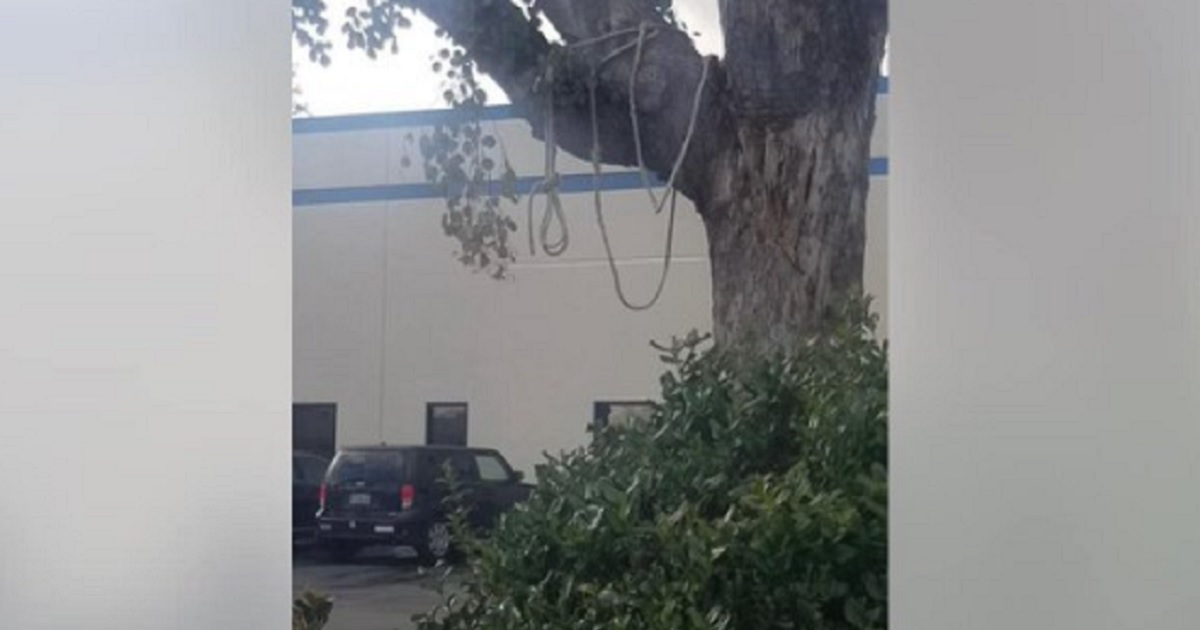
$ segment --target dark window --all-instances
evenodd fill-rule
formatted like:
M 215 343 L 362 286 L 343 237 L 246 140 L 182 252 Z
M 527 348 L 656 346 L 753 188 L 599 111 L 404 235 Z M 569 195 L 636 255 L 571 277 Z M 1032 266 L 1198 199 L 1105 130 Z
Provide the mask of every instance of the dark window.
M 505 482 L 510 480 L 511 474 L 509 470 L 503 461 L 495 455 L 486 453 L 480 453 L 475 455 L 475 463 L 478 470 L 480 480 L 484 482 Z
M 423 449 L 418 451 L 419 455 L 419 469 L 418 474 L 421 483 L 426 484 L 437 481 L 442 475 L 443 466 L 446 460 L 444 452 Z
M 370 483 L 393 482 L 405 480 L 403 453 L 384 451 L 350 451 L 338 454 L 330 468 L 329 481 L 333 484 L 338 484 L 358 482 Z
M 653 412 L 655 403 L 648 401 L 600 401 L 594 403 L 593 416 L 593 428 L 603 428 L 609 426 L 617 426 L 634 421 L 647 420 Z
M 474 482 L 480 479 L 470 455 L 466 453 L 453 453 L 450 457 L 450 464 L 456 480 L 463 482 Z
M 451 446 L 467 446 L 468 407 L 467 403 L 428 403 L 427 407 L 426 430 L 426 443 L 430 445 Z
M 299 479 L 307 483 L 320 483 L 324 478 L 329 462 L 318 457 L 306 456 L 301 456 L 296 458 Z
M 423 464 L 423 476 L 427 482 L 440 482 L 445 479 L 447 465 L 457 482 L 470 483 L 478 480 L 478 475 L 470 454 L 450 451 L 430 450 L 424 452 L 422 456 Z
M 333 458 L 336 448 L 336 427 L 337 405 L 333 403 L 298 403 L 293 405 L 292 433 L 293 437 L 293 450 L 316 454 L 328 458 Z

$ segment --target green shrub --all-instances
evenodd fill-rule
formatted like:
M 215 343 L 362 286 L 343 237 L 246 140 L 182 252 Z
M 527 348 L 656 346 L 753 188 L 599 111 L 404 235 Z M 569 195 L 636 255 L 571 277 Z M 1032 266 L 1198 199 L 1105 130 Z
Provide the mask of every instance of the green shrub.
M 538 489 L 527 503 L 504 517 L 488 541 L 468 543 L 470 558 L 461 588 L 430 613 L 414 618 L 424 630 L 555 630 L 593 628 L 674 630 L 690 628 L 769 629 L 877 629 L 886 627 L 887 493 L 887 360 L 865 303 L 845 309 L 842 323 L 784 356 L 748 358 L 700 350 L 695 336 L 677 345 L 664 357 L 673 367 L 662 379 L 662 400 L 649 422 L 599 431 L 591 445 L 550 460 L 539 470 Z
M 333 600 L 326 595 L 311 591 L 307 591 L 293 600 L 292 630 L 322 630 L 328 623 L 333 606 Z

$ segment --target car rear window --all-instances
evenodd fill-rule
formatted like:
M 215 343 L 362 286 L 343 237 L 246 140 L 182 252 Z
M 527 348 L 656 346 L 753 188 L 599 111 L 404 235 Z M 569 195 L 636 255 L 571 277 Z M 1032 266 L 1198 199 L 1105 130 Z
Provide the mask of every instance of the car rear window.
M 361 482 L 374 483 L 403 481 L 405 476 L 404 453 L 392 451 L 344 451 L 337 456 L 330 467 L 328 481 L 333 484 Z
M 475 461 L 479 474 L 481 480 L 487 482 L 501 482 L 508 481 L 512 475 L 502 458 L 495 454 L 485 452 L 475 453 Z
M 445 480 L 445 467 L 448 463 L 457 482 L 471 482 L 478 479 L 470 453 L 465 451 L 447 451 L 436 449 L 421 449 L 420 454 L 420 466 L 424 483 L 439 483 Z

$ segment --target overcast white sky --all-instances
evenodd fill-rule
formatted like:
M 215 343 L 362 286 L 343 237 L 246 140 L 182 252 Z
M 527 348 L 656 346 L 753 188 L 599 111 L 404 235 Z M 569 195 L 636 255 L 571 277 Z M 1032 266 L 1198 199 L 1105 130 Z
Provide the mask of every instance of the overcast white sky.
M 441 78 L 430 70 L 431 59 L 444 44 L 434 35 L 434 28 L 431 23 L 417 15 L 412 27 L 400 32 L 400 52 L 395 55 L 387 53 L 372 61 L 363 52 L 334 48 L 331 66 L 325 67 L 309 62 L 305 52 L 296 48 L 294 53 L 297 80 L 302 90 L 300 99 L 314 116 L 441 108 L 445 106 L 441 98 Z M 697 47 L 705 54 L 721 54 L 722 48 L 718 25 L 717 0 L 679 0 L 676 4 L 679 14 L 692 30 L 698 30 Z M 327 15 L 332 19 L 329 32 L 333 34 L 335 44 L 340 44 L 340 19 L 353 0 L 327 0 Z M 502 103 L 503 94 L 493 86 L 487 86 L 492 104 Z

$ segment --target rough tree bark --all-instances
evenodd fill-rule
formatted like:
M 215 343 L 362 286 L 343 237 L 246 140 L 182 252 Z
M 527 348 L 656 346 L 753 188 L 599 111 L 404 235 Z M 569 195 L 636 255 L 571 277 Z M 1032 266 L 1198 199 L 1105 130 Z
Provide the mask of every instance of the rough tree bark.
M 833 299 L 861 289 L 870 142 L 875 116 L 875 87 L 887 29 L 887 0 L 720 0 L 726 54 L 721 62 L 701 57 L 687 35 L 669 26 L 646 0 L 541 0 L 534 5 L 569 44 L 563 50 L 571 72 L 558 72 L 551 87 L 540 81 L 552 46 L 518 7 L 505 0 L 418 0 L 413 4 L 476 58 L 479 68 L 494 78 L 541 138 L 546 89 L 556 90 L 555 135 L 562 150 L 590 159 L 592 143 L 589 102 L 578 96 L 591 66 L 637 36 L 601 37 L 647 24 L 656 34 L 645 42 L 636 84 L 639 121 L 646 165 L 665 181 L 684 138 L 704 63 L 711 64 L 699 111 L 696 134 L 675 184 L 692 201 L 706 226 L 711 259 L 714 333 L 718 344 L 758 351 L 784 347 L 823 324 Z M 603 162 L 633 166 L 636 156 L 629 110 L 632 53 L 613 57 L 600 71 L 597 91 Z

